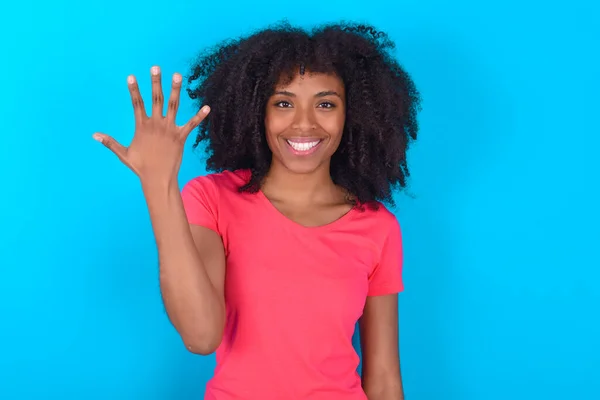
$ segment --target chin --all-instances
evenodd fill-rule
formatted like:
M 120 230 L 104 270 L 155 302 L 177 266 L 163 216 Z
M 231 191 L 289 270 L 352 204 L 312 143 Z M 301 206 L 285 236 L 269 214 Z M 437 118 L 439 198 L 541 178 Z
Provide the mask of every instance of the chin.
M 328 164 L 321 159 L 304 159 L 306 160 L 299 159 L 279 158 L 278 156 L 277 163 L 286 170 L 294 174 L 311 174 L 316 172 L 320 170 Z
M 295 174 L 310 174 L 315 172 L 320 169 L 322 164 L 318 164 L 313 162 L 287 162 L 283 164 L 289 171 Z

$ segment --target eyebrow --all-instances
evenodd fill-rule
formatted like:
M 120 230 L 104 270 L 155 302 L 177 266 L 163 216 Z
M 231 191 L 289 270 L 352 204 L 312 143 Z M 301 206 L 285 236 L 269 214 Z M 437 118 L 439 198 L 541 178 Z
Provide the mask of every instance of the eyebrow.
M 322 91 L 315 94 L 315 97 L 324 97 L 332 95 L 341 98 L 340 94 L 335 91 L 331 90 L 327 90 L 329 91 Z M 277 91 L 273 94 L 279 95 L 283 95 L 291 97 L 296 97 L 296 96 L 293 92 L 285 91 Z

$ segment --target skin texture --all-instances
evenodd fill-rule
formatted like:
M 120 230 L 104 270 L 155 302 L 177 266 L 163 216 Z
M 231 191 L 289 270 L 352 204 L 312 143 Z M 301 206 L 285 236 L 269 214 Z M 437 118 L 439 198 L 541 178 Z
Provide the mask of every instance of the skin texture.
M 403 387 L 400 368 L 398 342 L 399 335 L 398 328 L 398 306 L 397 295 L 387 295 L 385 296 L 368 297 L 359 325 L 361 341 L 362 359 L 362 385 L 367 395 L 369 400 L 381 400 L 404 399 Z
M 275 168 L 283 167 L 293 173 L 302 174 L 313 173 L 318 170 L 328 174 L 331 158 L 339 146 L 342 137 L 345 119 L 345 89 L 342 81 L 336 75 L 314 74 L 308 72 L 303 75 L 298 75 L 287 85 L 279 85 L 268 102 L 265 119 L 266 139 L 273 156 L 270 172 Z M 317 151 L 307 156 L 296 156 L 289 151 L 290 147 L 285 140 L 296 138 L 314 138 L 322 141 L 318 147 Z
M 416 138 L 415 112 L 418 105 L 418 95 L 407 75 L 385 52 L 392 46 L 386 36 L 364 26 L 334 27 L 318 31 L 314 40 L 298 30 L 288 29 L 266 31 L 246 41 L 223 46 L 200 60 L 188 81 L 201 80 L 199 87 L 187 90 L 191 97 L 205 102 L 196 116 L 182 126 L 175 125 L 182 79 L 180 74 L 174 74 L 166 112 L 159 67 L 152 67 L 151 115 L 147 115 L 135 78 L 130 75 L 128 82 L 136 124 L 133 141 L 127 148 L 105 133 L 94 133 L 94 138 L 102 143 L 139 177 L 149 211 L 159 255 L 160 287 L 167 314 L 190 352 L 208 355 L 216 350 L 222 339 L 225 323 L 224 283 L 226 267 L 223 243 L 216 232 L 188 224 L 177 180 L 185 141 L 192 130 L 198 128 L 197 144 L 209 140 L 209 170 L 249 168 L 252 173 L 251 181 L 242 191 L 261 191 L 283 215 L 301 225 L 318 226 L 331 223 L 361 204 L 377 207 L 375 200 L 390 201 L 393 185 L 404 186 L 407 175 L 406 154 L 409 140 Z M 370 400 L 399 400 L 404 398 L 399 364 L 397 295 L 368 297 L 360 324 L 363 361 L 363 387 Z M 289 141 L 319 141 L 312 154 L 299 154 L 291 150 Z M 270 54 L 271 48 L 282 52 L 277 58 Z M 309 60 L 307 65 L 297 63 L 297 58 Z
M 267 103 L 265 125 L 267 142 L 273 154 L 271 167 L 261 190 L 279 211 L 290 219 L 304 226 L 318 226 L 330 223 L 347 213 L 353 207 L 346 200 L 346 193 L 344 189 L 334 184 L 329 174 L 331 156 L 335 153 L 341 140 L 345 118 L 345 96 L 343 82 L 336 76 L 332 75 L 304 73 L 305 75 L 297 75 L 289 84 L 279 85 Z M 286 140 L 321 140 L 314 152 L 309 155 L 295 155 Z

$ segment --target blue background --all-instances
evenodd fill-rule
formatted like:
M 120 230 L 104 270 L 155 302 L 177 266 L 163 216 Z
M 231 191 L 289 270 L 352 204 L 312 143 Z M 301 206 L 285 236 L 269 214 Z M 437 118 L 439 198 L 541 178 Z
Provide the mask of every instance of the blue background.
M 159 296 L 156 252 L 146 206 L 136 177 L 90 135 L 101 130 L 128 144 L 133 132 L 133 119 L 125 76 L 138 75 L 144 95 L 149 96 L 149 67 L 158 63 L 168 77 L 175 71 L 187 72 L 188 63 L 200 48 L 286 18 L 304 26 L 343 19 L 369 22 L 387 31 L 397 43 L 397 54 L 422 91 L 421 137 L 410 153 L 413 198 L 400 195 L 396 211 L 405 234 L 405 292 L 400 296 L 401 361 L 408 400 L 600 399 L 599 189 L 599 77 L 600 7 L 591 1 L 545 2 L 507 0 L 503 2 L 410 0 L 403 1 L 253 2 L 130 1 L 62 2 L 21 1 L 3 5 L 0 19 L 1 83 L 0 168 L 2 187 L 0 215 L 0 399 L 200 399 L 215 359 L 188 354 L 168 321 Z M 181 173 L 181 183 L 205 172 L 200 155 L 191 152 L 191 136 Z M 180 113 L 180 123 L 194 115 L 191 103 L 186 97 Z

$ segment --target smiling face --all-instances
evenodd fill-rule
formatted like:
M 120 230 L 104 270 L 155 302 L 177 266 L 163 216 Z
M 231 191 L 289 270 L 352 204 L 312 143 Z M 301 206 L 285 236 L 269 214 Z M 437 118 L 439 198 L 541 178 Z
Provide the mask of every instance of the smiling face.
M 278 85 L 267 103 L 265 120 L 266 138 L 273 155 L 272 167 L 283 167 L 294 173 L 311 173 L 320 169 L 329 169 L 330 160 L 340 144 L 345 120 L 345 94 L 343 82 L 336 75 L 320 74 L 312 74 L 307 71 L 304 75 L 297 74 L 292 81 L 285 85 Z

